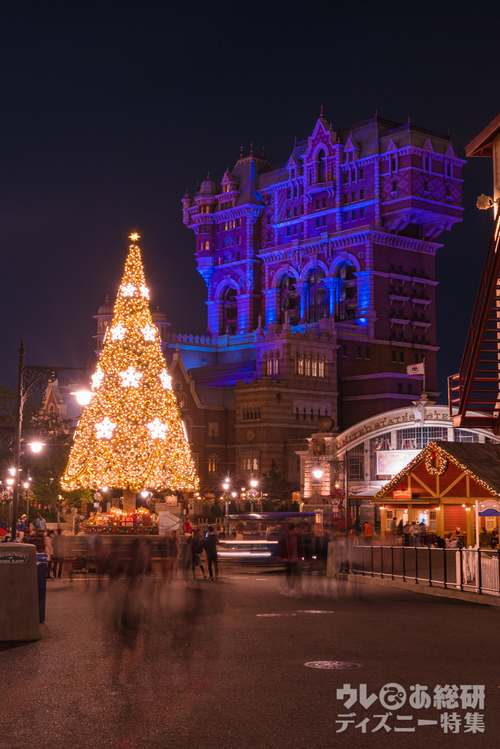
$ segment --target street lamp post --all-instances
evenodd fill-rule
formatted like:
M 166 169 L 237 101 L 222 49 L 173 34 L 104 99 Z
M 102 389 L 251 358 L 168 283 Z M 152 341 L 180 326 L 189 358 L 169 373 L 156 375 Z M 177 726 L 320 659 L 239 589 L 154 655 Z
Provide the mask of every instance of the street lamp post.
M 17 398 L 16 402 L 14 442 L 14 474 L 17 480 L 13 483 L 11 541 L 15 541 L 17 532 L 19 490 L 19 480 L 21 445 L 22 423 L 24 406 L 28 397 L 35 394 L 42 395 L 45 391 L 49 383 L 54 381 L 60 372 L 68 370 L 86 371 L 86 368 L 37 366 L 25 365 L 25 348 L 22 340 L 19 349 Z M 39 441 L 36 445 L 40 445 Z
M 229 482 L 226 481 L 223 485 L 224 490 L 225 494 L 225 532 L 227 536 L 229 533 Z
M 29 512 L 30 506 L 29 491 L 30 485 L 29 481 L 32 479 L 28 478 L 28 481 L 24 482 L 23 486 L 26 490 L 26 515 L 28 527 L 29 529 Z
M 258 484 L 258 482 L 256 479 L 252 478 L 250 482 L 251 488 L 251 490 L 247 493 L 250 497 L 251 511 L 252 514 L 254 511 L 254 502 L 257 496 L 257 493 L 256 488 Z

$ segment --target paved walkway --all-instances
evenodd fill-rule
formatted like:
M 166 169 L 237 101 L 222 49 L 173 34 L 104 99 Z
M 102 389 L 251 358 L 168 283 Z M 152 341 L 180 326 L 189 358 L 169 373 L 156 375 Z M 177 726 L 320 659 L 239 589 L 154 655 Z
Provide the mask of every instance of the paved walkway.
M 414 747 L 421 743 L 437 742 L 439 746 L 490 747 L 496 744 L 500 690 L 498 647 L 499 611 L 489 607 L 352 583 L 334 583 L 326 596 L 315 596 L 316 588 L 296 597 L 281 594 L 282 576 L 245 574 L 220 578 L 219 582 L 190 581 L 186 588 L 178 578 L 168 589 L 158 580 L 146 581 L 141 589 L 142 613 L 135 638 L 134 623 L 120 634 L 111 627 L 112 615 L 121 600 L 123 581 L 115 589 L 97 593 L 95 581 L 85 593 L 83 582 L 50 581 L 42 640 L 30 644 L 0 645 L 2 725 L 0 749 L 127 749 L 131 747 L 209 749 L 326 749 L 332 747 Z M 458 698 L 458 709 L 412 708 L 408 703 L 414 685 L 426 686 L 432 698 L 435 685 L 486 685 L 485 709 L 467 709 Z M 357 702 L 347 709 L 335 693 L 345 684 L 367 684 L 367 708 Z M 380 690 L 394 682 L 407 692 L 406 705 L 391 710 L 380 704 Z M 363 666 L 354 670 L 324 670 L 303 666 L 310 661 L 352 662 Z M 485 726 L 485 733 L 465 733 L 466 713 L 481 713 Z M 448 724 L 454 712 L 459 720 L 459 735 L 453 734 Z M 339 716 L 355 713 L 343 732 Z M 437 725 L 418 725 L 418 720 L 438 721 Z M 445 712 L 448 734 L 440 725 Z M 382 719 L 387 726 L 375 729 Z M 414 727 L 414 732 L 395 730 Z M 333 611 L 322 614 L 300 612 Z

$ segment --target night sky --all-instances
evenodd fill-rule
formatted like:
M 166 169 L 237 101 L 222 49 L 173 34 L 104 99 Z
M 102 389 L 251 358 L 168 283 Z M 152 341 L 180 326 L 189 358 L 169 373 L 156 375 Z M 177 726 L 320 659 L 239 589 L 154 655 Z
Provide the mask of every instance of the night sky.
M 182 224 L 181 199 L 188 186 L 192 193 L 209 170 L 215 180 L 236 163 L 240 145 L 264 146 L 272 164 L 287 160 L 296 135 L 299 140 L 310 136 L 322 104 L 335 129 L 375 115 L 401 122 L 450 133 L 457 156 L 464 157 L 463 147 L 499 113 L 496 57 L 498 24 L 490 4 L 283 2 L 192 2 L 188 3 L 140 2 L 2 4 L 0 183 L 2 311 L 0 381 L 15 387 L 18 343 L 24 337 L 28 363 L 76 366 L 96 363 L 93 351 L 94 315 L 108 292 L 114 298 L 121 276 L 131 230 L 138 229 L 152 301 L 162 307 L 175 332 L 204 333 L 206 326 L 205 285 L 195 269 L 193 233 Z M 437 261 L 438 299 L 439 387 L 445 397 L 446 377 L 458 370 L 492 223 L 492 213 L 475 209 L 478 194 L 492 194 L 492 167 L 489 159 L 472 159 L 464 170 L 464 222 L 441 235 Z

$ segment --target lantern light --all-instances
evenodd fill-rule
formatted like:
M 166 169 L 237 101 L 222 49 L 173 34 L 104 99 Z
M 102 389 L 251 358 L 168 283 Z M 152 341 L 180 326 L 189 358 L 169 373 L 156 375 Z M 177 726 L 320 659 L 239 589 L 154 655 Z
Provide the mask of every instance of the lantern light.
M 71 392 L 71 395 L 75 395 L 77 402 L 81 405 L 85 406 L 89 404 L 92 398 L 93 394 L 90 390 L 83 388 L 77 391 Z

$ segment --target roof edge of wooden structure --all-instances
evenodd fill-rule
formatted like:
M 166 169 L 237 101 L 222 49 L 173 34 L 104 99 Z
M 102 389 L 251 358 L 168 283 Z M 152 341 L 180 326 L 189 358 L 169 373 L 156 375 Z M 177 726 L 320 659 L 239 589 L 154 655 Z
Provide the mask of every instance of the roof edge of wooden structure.
M 500 113 L 468 144 L 465 147 L 465 152 L 467 157 L 492 157 L 492 143 L 495 137 L 500 132 Z

